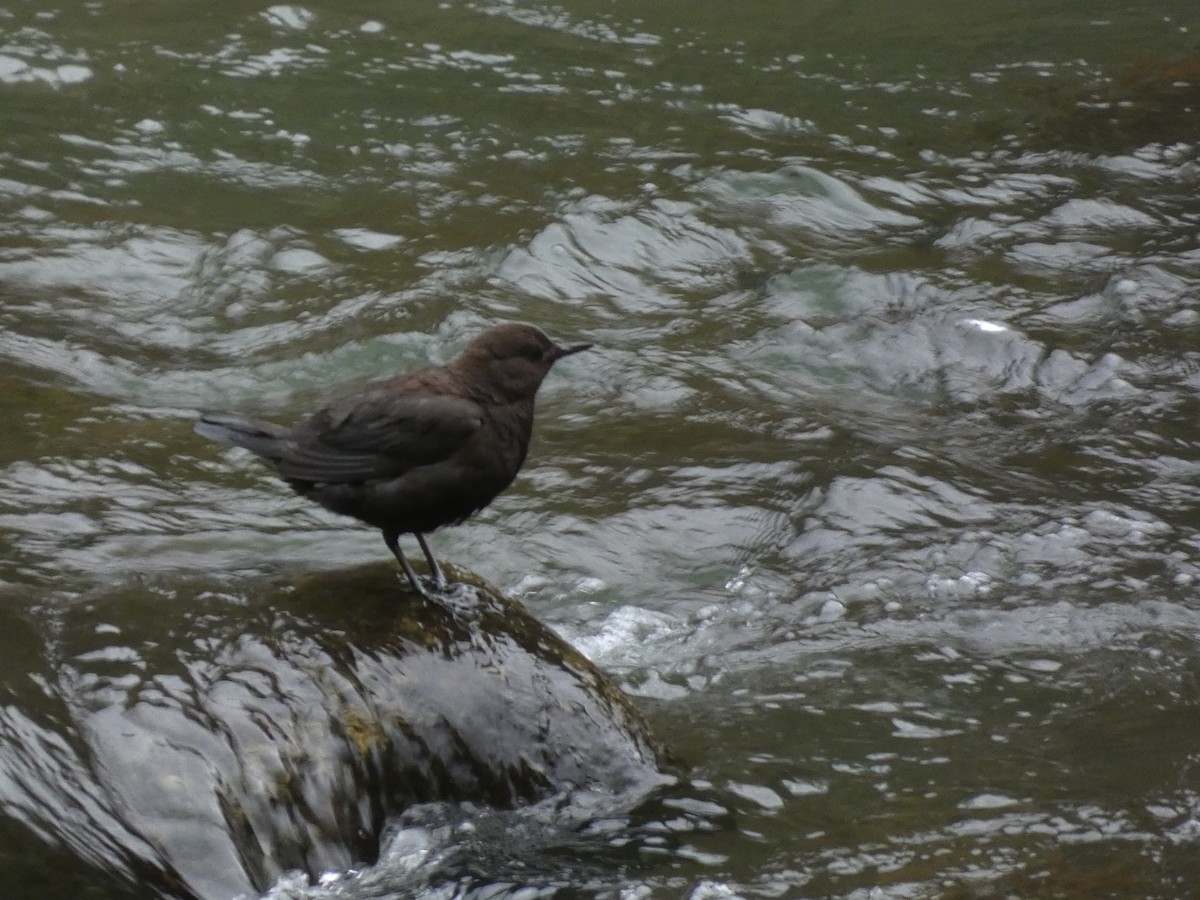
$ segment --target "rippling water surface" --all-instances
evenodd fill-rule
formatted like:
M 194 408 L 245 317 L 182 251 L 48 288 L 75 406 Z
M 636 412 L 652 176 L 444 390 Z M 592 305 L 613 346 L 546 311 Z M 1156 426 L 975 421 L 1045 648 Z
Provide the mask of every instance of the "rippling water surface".
M 232 604 L 251 574 L 331 570 L 387 555 L 376 534 L 308 506 L 250 461 L 191 434 L 196 408 L 230 408 L 287 421 L 343 385 L 449 357 L 486 324 L 514 317 L 600 348 L 561 364 L 543 388 L 532 455 L 518 483 L 474 522 L 435 536 L 438 552 L 510 591 L 626 685 L 691 778 L 644 822 L 575 849 L 491 848 L 470 871 L 427 863 L 463 844 L 450 816 L 399 824 L 380 864 L 350 881 L 278 884 L 276 897 L 429 895 L 651 897 L 1184 897 L 1200 884 L 1200 652 L 1200 202 L 1200 15 L 1192 2 L 1013 4 L 505 2 L 300 4 L 38 3 L 0 5 L 0 536 L 3 601 L 0 871 L 6 897 L 141 896 L 109 872 L 139 848 L 55 842 L 61 827 L 102 802 L 70 779 L 69 684 L 72 609 L 119 584 L 149 584 L 170 604 L 177 583 L 203 575 L 225 584 Z M 142 605 L 86 625 L 119 636 Z

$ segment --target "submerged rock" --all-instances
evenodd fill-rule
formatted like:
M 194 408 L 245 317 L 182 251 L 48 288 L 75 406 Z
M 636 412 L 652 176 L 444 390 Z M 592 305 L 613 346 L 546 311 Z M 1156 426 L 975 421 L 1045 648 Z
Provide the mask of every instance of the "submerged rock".
M 260 893 L 290 869 L 316 875 L 374 861 L 387 819 L 420 803 L 468 801 L 508 808 L 550 797 L 564 816 L 605 815 L 632 805 L 666 779 L 660 753 L 635 708 L 603 674 L 517 604 L 478 582 L 460 586 L 443 601 L 432 602 L 405 590 L 388 567 L 371 567 L 255 586 L 252 599 L 215 584 L 140 586 L 78 605 L 64 619 L 57 691 L 70 714 L 62 744 L 76 748 L 69 776 L 56 788 L 73 793 L 86 778 L 87 806 L 62 798 L 84 821 L 63 821 L 55 838 L 70 847 L 103 840 L 111 865 L 167 896 L 225 898 Z

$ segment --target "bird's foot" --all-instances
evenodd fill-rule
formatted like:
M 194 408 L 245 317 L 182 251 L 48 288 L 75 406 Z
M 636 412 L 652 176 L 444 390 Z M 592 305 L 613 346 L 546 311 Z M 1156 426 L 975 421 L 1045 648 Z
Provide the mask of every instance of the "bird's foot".
M 399 572 L 397 577 L 401 584 L 428 600 L 434 601 L 457 595 L 463 587 L 460 583 L 450 582 L 443 577 L 439 579 L 435 577 L 409 577 L 407 573 Z
M 442 610 L 446 615 L 459 622 L 478 617 L 480 608 L 479 593 L 466 583 L 444 581 L 439 587 L 431 577 L 420 578 L 415 582 L 410 582 L 403 574 L 397 573 L 406 593 L 414 592 L 418 594 L 428 603 Z
M 385 530 L 383 536 L 386 544 L 402 568 L 404 577 L 413 591 L 429 600 L 436 600 L 439 595 L 443 594 L 449 585 L 421 533 L 416 535 L 430 568 L 431 577 L 424 579 L 419 578 L 399 546 L 399 533 Z

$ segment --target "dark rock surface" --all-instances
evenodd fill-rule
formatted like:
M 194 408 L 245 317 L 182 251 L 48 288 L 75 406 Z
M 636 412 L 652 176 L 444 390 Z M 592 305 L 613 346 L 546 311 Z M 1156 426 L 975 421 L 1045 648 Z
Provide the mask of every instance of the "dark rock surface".
M 35 718 L 10 707 L 0 725 L 0 803 L 42 838 L 75 850 L 84 859 L 167 896 L 221 898 L 260 893 L 289 869 L 317 874 L 373 861 L 387 818 L 421 803 L 467 801 L 508 808 L 555 796 L 567 817 L 578 795 L 580 817 L 632 805 L 665 779 L 661 756 L 637 711 L 606 677 L 516 603 L 477 582 L 436 603 L 405 590 L 389 567 L 378 565 L 281 582 L 261 580 L 232 592 L 228 582 L 125 586 L 107 596 L 86 598 L 64 613 L 54 644 L 58 671 L 43 684 Z

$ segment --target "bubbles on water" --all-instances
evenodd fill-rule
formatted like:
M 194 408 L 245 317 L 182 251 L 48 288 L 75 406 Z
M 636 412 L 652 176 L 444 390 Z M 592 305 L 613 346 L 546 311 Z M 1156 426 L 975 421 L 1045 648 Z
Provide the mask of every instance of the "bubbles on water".
M 822 603 L 818 613 L 818 618 L 824 621 L 832 621 L 843 618 L 847 612 L 845 604 L 835 597 L 831 597 Z
M 380 864 L 406 871 L 415 871 L 428 860 L 437 843 L 444 842 L 449 836 L 448 832 L 438 836 L 424 826 L 394 827 L 381 837 Z
M 1063 665 L 1060 661 L 1051 659 L 1041 658 L 1030 658 L 1016 661 L 1016 665 L 1030 671 L 1042 673 L 1053 673 L 1059 671 Z
M 793 797 L 800 797 L 824 794 L 829 791 L 829 785 L 827 781 L 811 779 L 794 779 L 784 778 L 781 783 L 785 790 Z
M 272 268 L 285 273 L 295 275 L 308 275 L 330 267 L 330 261 L 319 254 L 306 248 L 289 248 L 276 252 L 270 259 L 270 264 Z
M 657 670 L 651 669 L 645 671 L 638 681 L 626 681 L 622 688 L 631 696 L 667 701 L 680 699 L 690 693 L 689 687 L 666 681 Z
M 987 793 L 982 793 L 965 800 L 959 804 L 959 808 L 970 810 L 985 810 L 1006 808 L 1018 805 L 1019 801 L 1009 796 Z
M 1166 317 L 1163 321 L 1165 325 L 1173 328 L 1188 329 L 1194 328 L 1200 324 L 1200 310 L 1192 309 L 1183 309 Z
M 731 593 L 740 594 L 747 590 L 750 578 L 753 574 L 753 568 L 744 564 L 739 569 L 735 576 L 725 582 L 724 588 Z
M 815 133 L 817 129 L 813 121 L 767 109 L 751 108 L 744 109 L 733 104 L 719 103 L 715 105 L 720 117 L 734 126 L 748 131 L 752 133 L 764 131 L 773 133 L 794 134 L 808 134 Z
M 962 324 L 969 327 L 985 333 L 1001 333 L 1009 330 L 1008 326 L 998 323 L 981 319 L 969 318 L 962 320 Z
M 783 798 L 773 789 L 764 785 L 731 782 L 727 786 L 728 790 L 735 795 L 755 804 L 764 810 L 773 811 L 780 809 L 784 804 Z
M 679 631 L 683 624 L 667 614 L 631 605 L 623 605 L 609 613 L 590 634 L 571 633 L 566 636 L 578 649 L 594 661 L 601 659 L 611 662 L 642 645 L 663 640 Z
M 1123 516 L 1111 510 L 1101 508 L 1089 511 L 1082 519 L 1082 525 L 1092 535 L 1099 538 L 1122 538 L 1128 541 L 1142 542 L 1154 536 L 1162 535 L 1170 530 L 1167 525 L 1144 514 Z
M 323 54 L 310 49 L 286 48 L 281 47 L 268 50 L 262 53 L 250 55 L 229 64 L 225 69 L 225 74 L 231 77 L 252 78 L 265 76 L 278 77 L 286 73 L 315 67 L 321 64 Z
M 506 593 L 519 597 L 526 597 L 535 594 L 555 584 L 551 579 L 543 575 L 530 573 L 522 575 L 518 581 L 506 589 Z
M 95 75 L 91 67 L 74 63 L 66 63 L 53 67 L 35 66 L 17 57 L 0 54 L 0 84 L 16 84 L 34 82 L 40 82 L 56 87 L 78 84 L 89 80 Z
M 717 881 L 701 880 L 687 896 L 687 900 L 743 900 L 744 895 L 739 893 L 735 888 L 728 884 Z
M 291 4 L 282 4 L 269 7 L 260 14 L 267 22 L 276 27 L 294 31 L 304 31 L 316 21 L 316 15 L 312 11 L 302 6 Z
M 402 244 L 405 239 L 399 235 L 382 233 L 363 228 L 342 228 L 332 231 L 335 235 L 356 249 L 367 251 L 377 251 L 390 250 Z
M 10 56 L 0 55 L 0 83 L 12 83 L 27 78 L 32 79 L 32 69 L 26 61 Z
M 961 734 L 961 729 L 952 729 L 938 728 L 896 717 L 891 719 L 894 730 L 892 735 L 898 738 L 922 740 L 936 739 Z
M 937 575 L 931 575 L 926 582 L 926 587 L 930 596 L 936 599 L 944 600 L 976 596 L 985 596 L 993 591 L 993 580 L 986 572 L 972 571 L 956 577 L 949 577 Z

